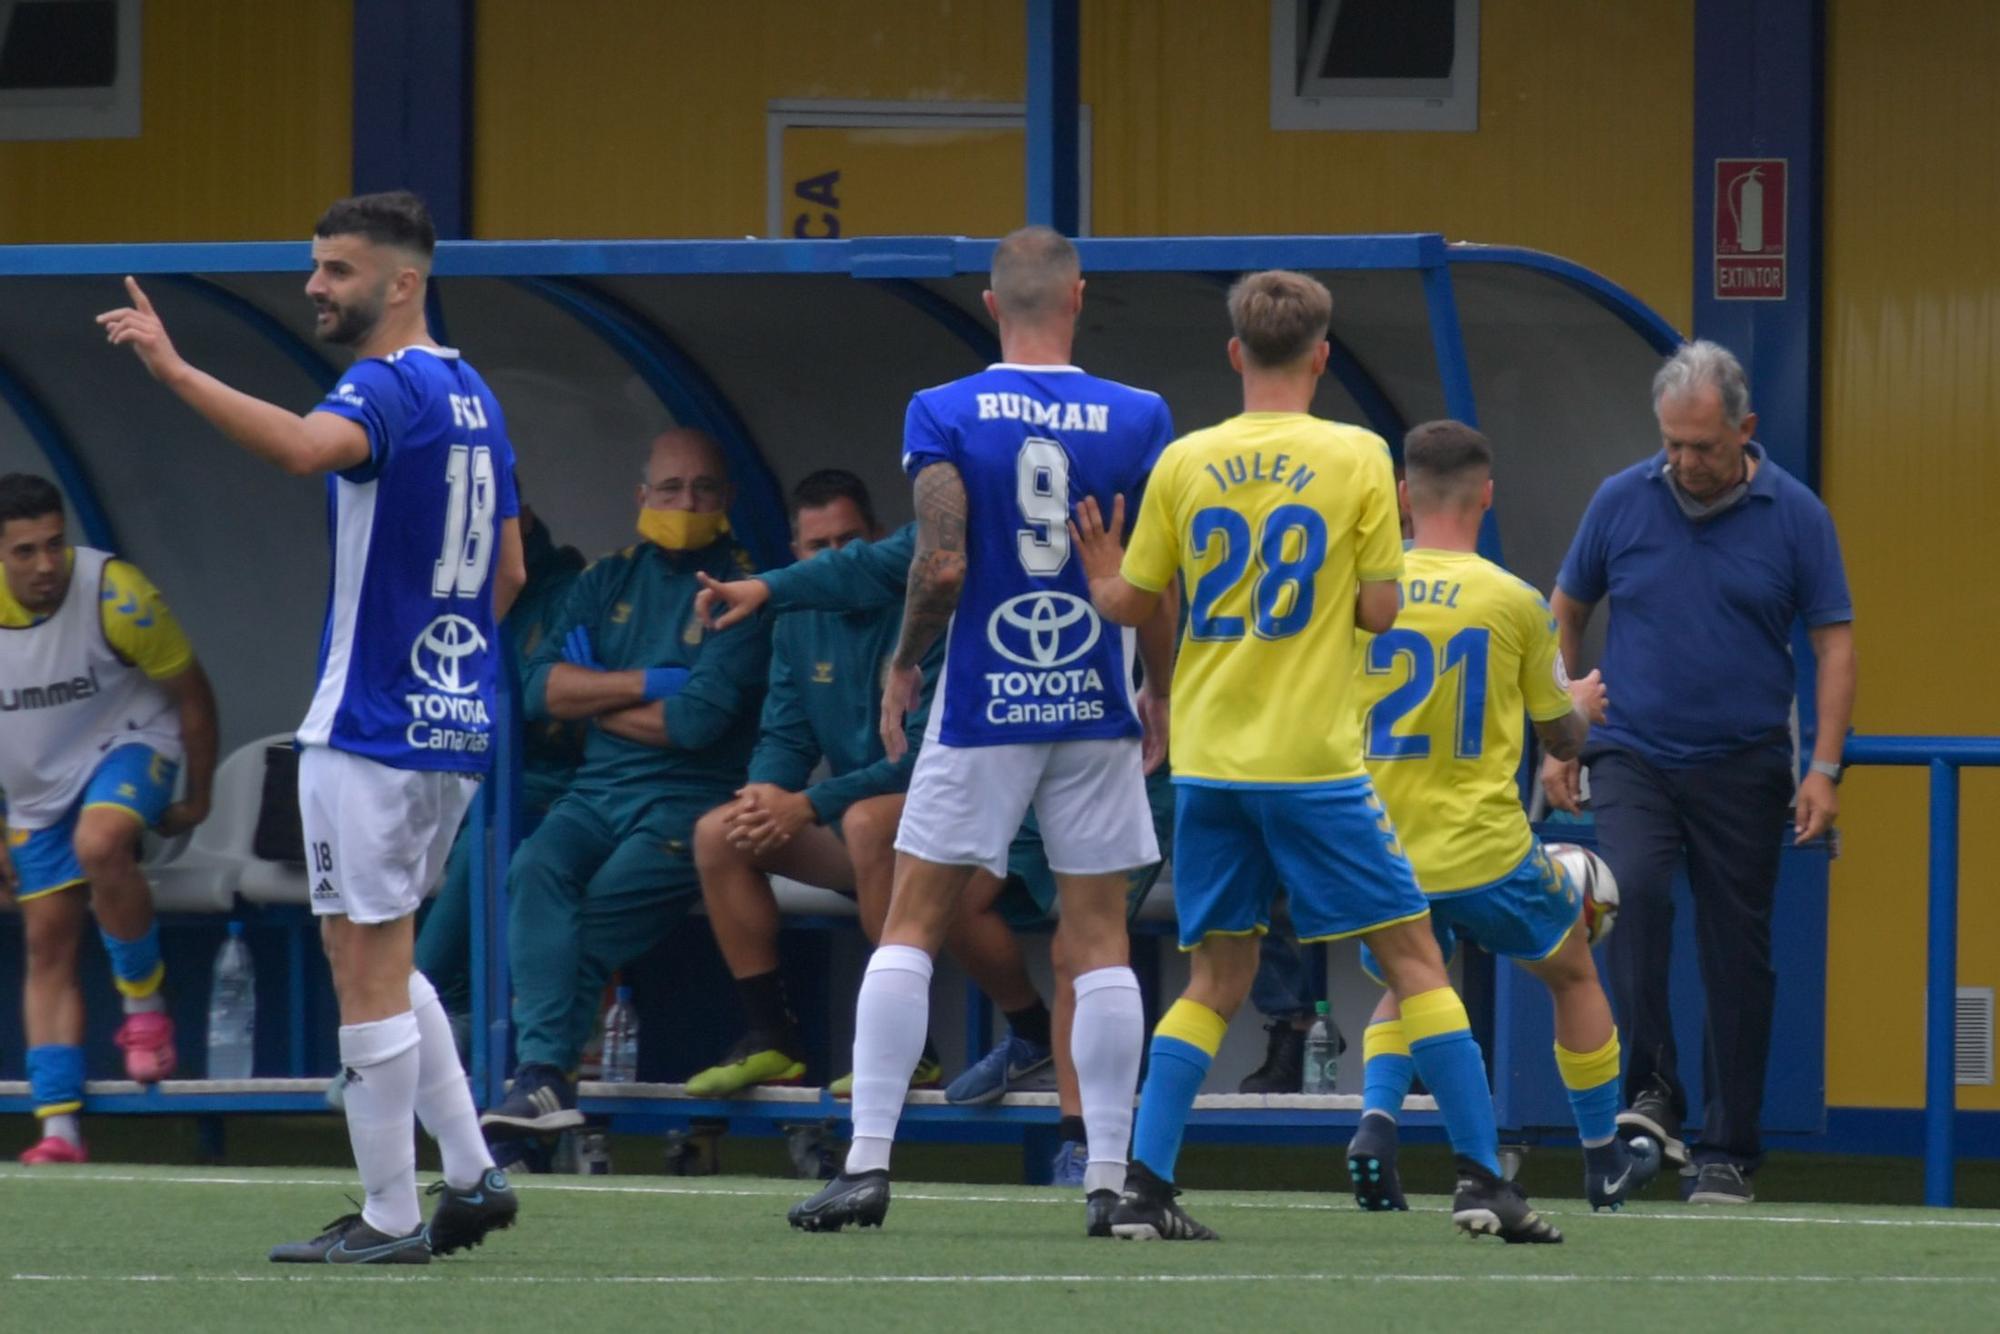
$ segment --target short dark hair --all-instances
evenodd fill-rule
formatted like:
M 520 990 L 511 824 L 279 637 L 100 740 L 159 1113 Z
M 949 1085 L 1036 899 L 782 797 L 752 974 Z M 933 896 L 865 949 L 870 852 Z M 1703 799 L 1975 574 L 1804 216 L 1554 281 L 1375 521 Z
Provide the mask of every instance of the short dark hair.
M 424 201 L 411 191 L 397 190 L 343 198 L 330 205 L 315 225 L 314 235 L 322 238 L 346 235 L 363 235 L 373 244 L 395 246 L 413 251 L 428 259 L 434 254 L 436 239 L 435 227 Z
M 1233 284 L 1226 299 L 1234 333 L 1251 363 L 1261 369 L 1285 368 L 1309 354 L 1327 336 L 1333 301 L 1326 286 L 1307 274 L 1284 270 L 1271 270 L 1245 275 Z
M 809 508 L 820 508 L 843 498 L 853 502 L 870 531 L 877 527 L 876 515 L 865 483 L 856 475 L 846 470 L 830 468 L 817 471 L 804 478 L 793 488 L 790 498 L 790 516 L 795 525 L 800 511 Z
M 60 515 L 64 513 L 63 495 L 56 486 L 46 479 L 37 475 L 24 473 L 12 473 L 0 477 L 0 527 L 14 520 L 39 518 L 53 513 Z
M 1491 476 L 1493 455 L 1490 443 L 1481 432 L 1462 422 L 1447 419 L 1422 423 L 1408 431 L 1404 441 L 1404 463 L 1412 507 L 1430 508 L 1467 499 Z

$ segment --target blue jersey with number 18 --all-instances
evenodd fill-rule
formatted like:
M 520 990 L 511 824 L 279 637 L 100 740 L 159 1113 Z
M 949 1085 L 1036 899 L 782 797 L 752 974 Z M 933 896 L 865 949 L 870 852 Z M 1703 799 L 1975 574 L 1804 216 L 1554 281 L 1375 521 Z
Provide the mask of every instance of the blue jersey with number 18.
M 975 375 L 916 394 L 907 412 L 903 461 L 912 478 L 932 463 L 951 463 L 961 474 L 967 498 L 967 575 L 951 627 L 929 738 L 962 747 L 1137 736 L 1140 730 L 1132 700 L 1132 635 L 1098 617 L 1066 526 L 1074 505 L 1091 495 L 1109 520 L 1113 496 L 1123 494 L 1131 515 L 1154 462 L 1173 435 L 1170 413 L 1158 395 L 1086 374 L 1075 367 L 998 364 Z
M 316 690 L 298 740 L 344 750 L 402 769 L 485 772 L 496 718 L 493 678 L 503 652 L 493 617 L 493 571 L 501 522 L 518 514 L 513 455 L 498 401 L 480 376 L 452 349 L 411 346 L 385 357 L 358 361 L 316 409 L 360 423 L 368 434 L 369 458 L 327 479 L 332 571 Z

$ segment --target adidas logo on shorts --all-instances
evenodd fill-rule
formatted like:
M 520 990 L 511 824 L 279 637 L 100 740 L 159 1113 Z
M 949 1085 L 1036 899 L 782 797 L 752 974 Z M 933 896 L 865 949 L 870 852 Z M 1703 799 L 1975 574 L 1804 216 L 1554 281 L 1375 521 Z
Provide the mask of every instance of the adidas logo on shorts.
M 338 897 L 338 892 L 331 884 L 329 880 L 323 878 L 312 887 L 311 894 L 312 899 L 330 899 Z

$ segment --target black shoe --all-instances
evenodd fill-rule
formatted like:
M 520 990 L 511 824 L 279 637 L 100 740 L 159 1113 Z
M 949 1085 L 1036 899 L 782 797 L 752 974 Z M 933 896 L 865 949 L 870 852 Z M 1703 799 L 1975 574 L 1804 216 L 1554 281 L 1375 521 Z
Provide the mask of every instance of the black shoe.
M 1500 1178 L 1467 1157 L 1457 1157 L 1458 1179 L 1453 1204 L 1453 1221 L 1457 1228 L 1470 1234 L 1496 1235 L 1509 1243 L 1561 1243 L 1562 1234 L 1533 1210 L 1520 1186 Z
M 1585 1150 L 1586 1195 L 1592 1209 L 1618 1211 L 1628 1199 L 1647 1187 L 1660 1170 L 1662 1154 L 1658 1144 L 1649 1135 L 1635 1134 L 1628 1140 L 1614 1139 L 1605 1145 Z
M 1636 1134 L 1648 1135 L 1662 1149 L 1665 1160 L 1684 1167 L 1689 1163 L 1686 1146 L 1681 1136 L 1681 1119 L 1673 1110 L 1672 1091 L 1664 1077 L 1656 1074 L 1652 1082 L 1632 1103 L 1631 1107 L 1617 1115 L 1616 1124 L 1627 1139 Z
M 1086 1198 L 1086 1233 L 1090 1238 L 1112 1237 L 1111 1220 L 1120 1198 L 1118 1192 L 1106 1188 L 1090 1192 Z
M 1305 1033 L 1293 1026 L 1289 1020 L 1279 1019 L 1267 1023 L 1268 1046 L 1263 1063 L 1240 1082 L 1238 1092 L 1244 1094 L 1297 1094 L 1302 1090 Z
M 1397 1125 L 1392 1117 L 1379 1111 L 1364 1114 L 1347 1151 L 1347 1167 L 1356 1202 L 1364 1211 L 1407 1211 L 1408 1207 L 1401 1187 L 1396 1162 L 1398 1144 Z
M 365 1223 L 360 1212 L 337 1218 L 318 1236 L 309 1241 L 279 1245 L 269 1252 L 271 1262 L 345 1265 L 366 1264 L 429 1264 L 431 1251 L 422 1226 L 406 1236 L 390 1236 Z
M 426 1193 L 442 1196 L 425 1231 L 432 1253 L 442 1255 L 479 1245 L 490 1232 L 510 1227 L 515 1223 L 519 1209 L 518 1196 L 512 1189 L 504 1172 L 496 1167 L 485 1172 L 479 1182 L 469 1190 L 458 1190 L 442 1180 L 433 1184 Z
M 1112 1235 L 1125 1240 L 1218 1240 L 1218 1234 L 1190 1217 L 1175 1201 L 1181 1192 L 1172 1183 L 1164 1181 L 1142 1163 L 1135 1161 L 1130 1165 L 1124 1189 L 1110 1215 L 1109 1224 Z
M 490 1145 L 496 1167 L 514 1176 L 525 1175 L 547 1175 L 555 1170 L 555 1156 L 556 1140 L 536 1137 L 501 1140 Z
M 792 1227 L 813 1232 L 837 1232 L 850 1223 L 863 1227 L 881 1227 L 890 1204 L 890 1179 L 887 1171 L 879 1169 L 852 1175 L 842 1172 L 812 1197 L 793 1206 L 786 1215 Z
M 556 1067 L 544 1064 L 524 1064 L 517 1070 L 508 1095 L 502 1103 L 485 1113 L 479 1121 L 489 1140 L 502 1140 L 552 1134 L 583 1125 L 584 1117 L 578 1109 L 574 1084 Z
M 1692 1180 L 1692 1188 L 1685 1197 L 1687 1202 L 1698 1204 L 1743 1205 L 1754 1202 L 1754 1192 L 1741 1168 L 1731 1162 L 1715 1161 L 1700 1164 Z

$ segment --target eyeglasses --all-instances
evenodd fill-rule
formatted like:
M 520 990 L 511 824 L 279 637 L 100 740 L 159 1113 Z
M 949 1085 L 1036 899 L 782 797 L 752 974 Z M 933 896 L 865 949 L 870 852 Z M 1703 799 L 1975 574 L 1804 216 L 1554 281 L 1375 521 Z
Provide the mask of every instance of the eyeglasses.
M 654 498 L 670 501 L 679 499 L 689 493 L 697 500 L 710 501 L 720 501 L 726 494 L 725 482 L 711 477 L 701 476 L 690 479 L 675 477 L 642 484 L 647 493 Z

